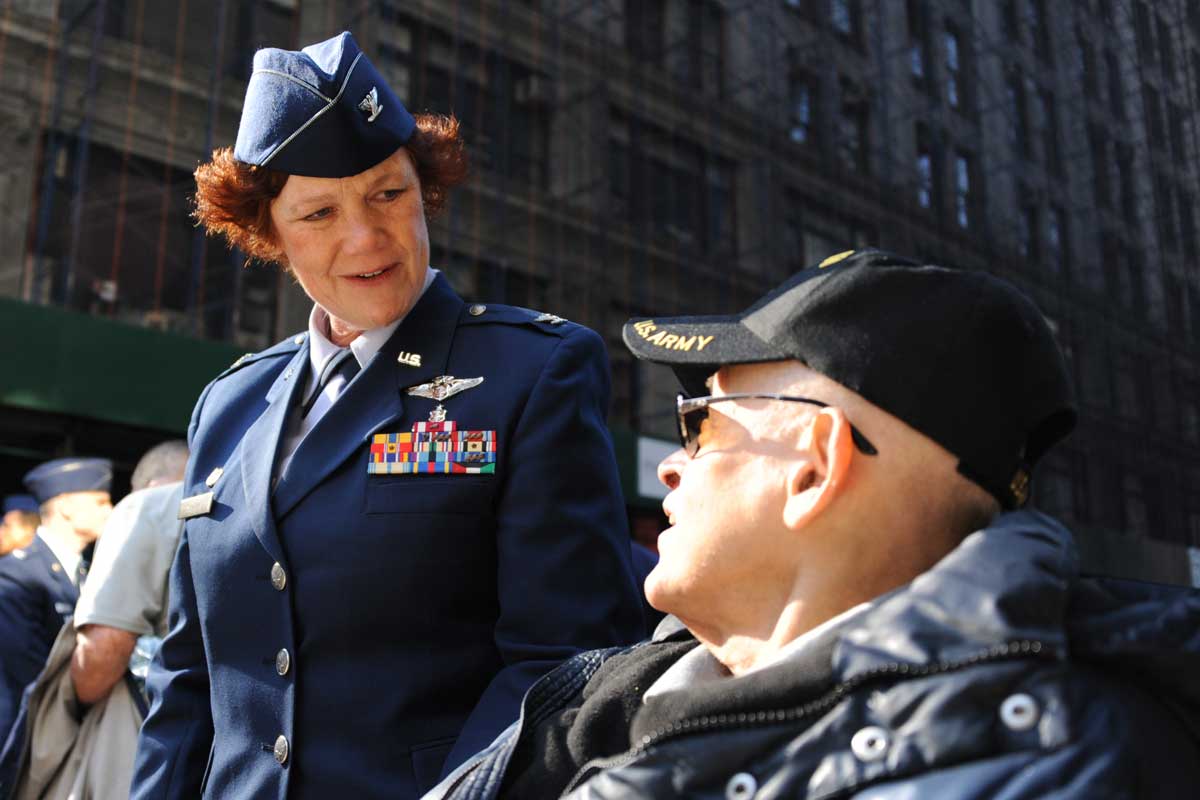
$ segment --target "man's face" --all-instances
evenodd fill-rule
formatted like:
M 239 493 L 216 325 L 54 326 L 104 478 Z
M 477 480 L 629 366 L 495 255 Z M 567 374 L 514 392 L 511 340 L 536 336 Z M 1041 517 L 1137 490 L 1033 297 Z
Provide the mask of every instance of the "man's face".
M 61 507 L 61 511 L 68 519 L 78 535 L 89 540 L 98 539 L 112 510 L 111 498 L 108 492 L 100 491 L 81 491 L 58 496 L 55 500 Z
M 779 414 L 812 414 L 809 410 L 765 400 L 742 400 L 713 405 L 701 428 L 699 451 L 691 459 L 680 449 L 659 464 L 659 477 L 671 490 L 662 505 L 671 526 L 658 537 L 660 560 L 645 582 L 646 597 L 655 608 L 678 616 L 691 627 L 699 617 L 707 621 L 727 608 L 762 591 L 775 591 L 777 575 L 782 582 L 785 565 L 779 557 L 787 542 L 781 513 L 787 496 L 787 468 L 796 451 L 779 437 Z M 713 396 L 741 392 L 779 392 L 787 388 L 788 371 L 775 364 L 723 367 L 712 380 Z

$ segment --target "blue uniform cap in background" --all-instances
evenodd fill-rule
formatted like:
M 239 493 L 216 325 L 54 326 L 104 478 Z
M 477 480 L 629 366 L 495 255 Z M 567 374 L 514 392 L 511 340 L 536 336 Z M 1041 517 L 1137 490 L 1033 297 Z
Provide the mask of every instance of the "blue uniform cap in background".
M 32 495 L 24 494 L 5 496 L 3 502 L 3 513 L 6 514 L 11 511 L 15 511 L 38 512 L 40 507 L 38 502 Z
M 416 122 L 347 31 L 335 37 L 294 52 L 270 47 L 256 52 L 246 93 L 234 154 L 236 160 L 297 175 L 337 178 L 356 175 L 380 163 L 410 139 Z
M 82 491 L 109 491 L 113 473 L 111 460 L 100 458 L 63 458 L 46 462 L 36 467 L 24 476 L 23 483 L 40 504 L 60 494 Z

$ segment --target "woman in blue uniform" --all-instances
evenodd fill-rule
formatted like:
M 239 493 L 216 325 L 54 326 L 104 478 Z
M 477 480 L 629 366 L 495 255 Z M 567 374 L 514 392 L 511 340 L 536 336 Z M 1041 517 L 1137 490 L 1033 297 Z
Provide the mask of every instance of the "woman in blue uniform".
M 187 520 L 171 575 L 170 631 L 148 679 L 153 705 L 141 733 L 133 797 L 416 797 L 515 720 L 525 689 L 557 663 L 578 651 L 637 640 L 643 626 L 615 464 L 605 423 L 609 384 L 606 354 L 597 334 L 555 316 L 514 307 L 465 304 L 430 264 L 425 211 L 435 211 L 466 173 L 462 145 L 452 118 L 409 114 L 348 33 L 297 52 L 269 49 L 256 53 L 236 144 L 197 170 L 197 217 L 254 257 L 283 264 L 314 302 L 307 331 L 235 364 L 203 390 L 190 425 L 191 457 L 180 514 Z

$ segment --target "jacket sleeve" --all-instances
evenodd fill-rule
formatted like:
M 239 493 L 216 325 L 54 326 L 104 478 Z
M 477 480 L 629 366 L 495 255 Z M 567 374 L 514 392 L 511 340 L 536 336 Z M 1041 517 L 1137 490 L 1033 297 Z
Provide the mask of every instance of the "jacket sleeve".
M 151 697 L 151 707 L 140 733 L 130 798 L 194 798 L 199 796 L 213 735 L 207 667 L 192 583 L 188 545 L 185 530 L 171 571 L 170 586 L 171 607 L 169 632 L 151 666 L 147 679 L 147 689 Z
M 508 471 L 502 497 L 498 500 L 496 542 L 500 615 L 493 635 L 505 665 L 490 683 L 468 719 L 443 768 L 443 776 L 491 741 L 517 717 L 523 694 L 535 680 L 562 661 L 580 651 L 634 642 L 645 636 L 639 589 L 633 576 L 626 516 L 612 445 L 605 420 L 610 389 L 607 357 L 601 339 L 589 329 L 577 327 L 560 340 L 534 385 L 507 452 Z
M 192 799 L 200 796 L 213 734 L 207 665 L 190 563 L 186 527 L 181 536 L 169 577 L 170 608 L 168 618 L 168 632 L 149 670 L 146 683 L 152 706 L 140 732 L 131 791 L 131 800 L 166 798 Z M 201 394 L 189 428 L 188 439 L 191 446 L 194 442 L 201 409 L 211 385 Z
M 17 717 L 24 689 L 36 679 L 44 664 L 45 646 L 37 644 L 45 635 L 42 625 L 48 614 L 44 600 L 38 599 L 42 589 L 22 580 L 10 570 L 0 570 L 0 745 L 2 745 Z

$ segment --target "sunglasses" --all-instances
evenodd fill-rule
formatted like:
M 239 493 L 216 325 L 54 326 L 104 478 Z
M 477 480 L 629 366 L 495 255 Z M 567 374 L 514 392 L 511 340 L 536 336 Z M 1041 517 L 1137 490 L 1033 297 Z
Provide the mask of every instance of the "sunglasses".
M 694 457 L 699 449 L 699 437 L 701 426 L 708 413 L 708 406 L 722 402 L 745 399 L 758 399 L 805 403 L 822 408 L 829 407 L 827 403 L 809 398 L 765 393 L 735 393 L 718 396 L 708 396 L 689 398 L 683 393 L 678 393 L 676 400 L 676 410 L 678 431 L 682 448 L 690 457 Z M 865 455 L 875 455 L 879 452 L 854 425 L 850 423 L 851 437 L 857 449 Z

